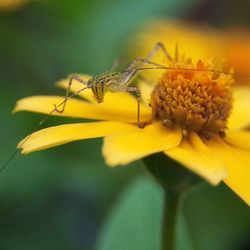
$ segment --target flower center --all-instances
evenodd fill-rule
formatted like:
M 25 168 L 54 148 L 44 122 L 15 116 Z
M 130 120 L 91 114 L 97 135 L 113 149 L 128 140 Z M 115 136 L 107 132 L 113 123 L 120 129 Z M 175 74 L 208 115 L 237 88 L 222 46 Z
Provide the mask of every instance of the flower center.
M 173 126 L 177 124 L 181 125 L 183 131 L 187 131 L 191 130 L 195 131 L 208 140 L 211 133 L 216 133 L 224 137 L 228 118 L 230 114 L 232 106 L 232 101 L 231 84 L 233 80 L 231 75 L 227 75 L 223 73 L 217 73 L 205 70 L 221 70 L 221 69 L 212 65 L 205 65 L 202 61 L 198 61 L 195 67 L 192 63 L 190 58 L 177 63 L 175 61 L 172 66 L 177 69 L 171 70 L 167 70 L 159 80 L 157 84 L 154 88 L 151 95 L 151 103 L 153 118 L 156 120 L 162 120 L 163 126 Z M 195 70 L 188 70 L 188 68 L 191 68 Z

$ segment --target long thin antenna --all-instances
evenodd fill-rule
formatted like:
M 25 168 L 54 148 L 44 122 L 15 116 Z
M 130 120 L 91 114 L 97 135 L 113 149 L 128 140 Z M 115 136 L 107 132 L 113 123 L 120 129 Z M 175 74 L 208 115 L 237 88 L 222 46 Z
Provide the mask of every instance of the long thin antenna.
M 174 70 L 192 71 L 207 72 L 222 74 L 230 75 L 234 76 L 238 76 L 243 77 L 250 78 L 250 75 L 241 73 L 232 73 L 228 72 L 228 73 L 222 71 L 209 69 L 202 69 L 188 68 L 174 67 L 170 67 L 154 62 L 146 60 L 142 58 L 139 60 L 149 64 L 156 66 L 157 67 L 143 67 L 135 68 L 134 70 L 138 71 L 143 70 L 159 69 Z M 128 70 L 123 71 L 123 72 L 127 72 L 131 70 L 132 69 Z
M 85 87 L 77 91 L 71 95 L 65 98 L 63 102 L 62 102 L 53 109 L 44 119 L 40 121 L 37 127 L 32 131 L 31 132 L 23 141 L 20 146 L 22 146 L 30 137 L 34 132 L 38 131 L 43 124 L 51 117 L 51 115 L 69 99 L 73 97 L 81 92 L 86 89 L 90 87 L 88 86 L 89 87 Z M 20 150 L 19 147 L 8 159 L 2 166 L 0 169 L 0 172 L 2 172 L 9 164 L 12 160 L 17 154 Z
M 137 70 L 144 70 L 159 69 L 174 70 L 193 71 L 208 72 L 222 74 L 230 75 L 234 76 L 238 76 L 243 77 L 250 78 L 250 75 L 241 73 L 232 73 L 228 72 L 228 73 L 222 71 L 205 69 L 201 69 L 187 68 L 177 68 L 171 67 L 160 66 L 156 67 L 145 67 L 134 69 Z

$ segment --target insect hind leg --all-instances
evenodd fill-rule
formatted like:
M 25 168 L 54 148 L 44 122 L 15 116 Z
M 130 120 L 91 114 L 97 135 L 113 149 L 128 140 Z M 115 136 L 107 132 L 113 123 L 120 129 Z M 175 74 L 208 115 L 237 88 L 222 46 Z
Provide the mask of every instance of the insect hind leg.
M 158 41 L 148 55 L 144 58 L 137 58 L 132 61 L 129 65 L 128 68 L 124 71 L 123 76 L 120 83 L 121 85 L 126 86 L 130 84 L 130 83 L 134 78 L 138 72 L 145 64 L 149 64 L 154 66 L 157 67 L 163 68 L 166 67 L 166 66 L 150 61 L 153 56 L 161 49 L 165 57 L 168 61 L 172 61 L 173 60 L 163 43 L 159 42 Z
M 167 60 L 171 61 L 173 60 L 166 48 L 163 43 L 159 42 L 158 41 L 150 52 L 146 57 L 145 59 L 146 61 L 150 61 L 153 56 L 161 49 L 161 50 L 166 58 Z
M 114 71 L 118 69 L 117 68 L 121 66 L 123 63 L 124 65 L 125 60 L 123 58 L 119 58 L 115 60 L 110 70 L 110 71 Z
M 69 99 L 71 85 L 72 85 L 73 80 L 83 83 L 85 86 L 86 84 L 86 82 L 78 76 L 76 75 L 71 75 L 69 79 L 68 86 L 66 92 L 65 98 L 61 109 L 57 108 L 60 106 L 58 106 L 55 104 L 54 103 L 55 111 L 59 113 L 63 113 L 65 109 L 67 100 Z

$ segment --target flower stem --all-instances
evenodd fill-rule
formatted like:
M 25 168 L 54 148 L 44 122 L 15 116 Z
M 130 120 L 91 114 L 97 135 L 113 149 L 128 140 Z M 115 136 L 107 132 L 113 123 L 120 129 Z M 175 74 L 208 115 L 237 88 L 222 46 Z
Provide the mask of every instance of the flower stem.
M 162 250 L 176 250 L 176 235 L 178 219 L 181 206 L 182 197 L 182 193 L 176 192 L 172 192 L 171 190 L 165 189 L 164 190 L 164 204 L 163 215 L 162 236 Z
M 157 154 L 151 155 L 143 159 L 145 166 L 163 188 L 164 192 L 163 224 L 162 229 L 162 250 L 176 250 L 176 238 L 178 221 L 181 207 L 184 196 L 190 192 L 194 187 L 198 187 L 204 181 L 183 167 L 178 163 L 172 160 L 161 153 Z

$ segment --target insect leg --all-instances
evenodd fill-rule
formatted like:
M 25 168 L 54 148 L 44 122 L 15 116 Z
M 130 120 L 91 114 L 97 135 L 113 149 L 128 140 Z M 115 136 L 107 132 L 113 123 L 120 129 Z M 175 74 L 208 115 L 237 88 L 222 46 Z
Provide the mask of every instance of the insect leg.
M 145 64 L 149 64 L 154 66 L 157 68 L 166 69 L 166 66 L 155 63 L 142 58 L 137 58 L 136 60 L 135 58 L 126 70 L 122 72 L 122 76 L 119 82 L 119 85 L 124 86 L 128 86 L 132 81 L 135 77 L 139 71 L 139 70 L 146 69 L 146 68 L 141 67 Z M 152 69 L 154 68 L 149 68 Z
M 117 69 L 120 65 L 124 63 L 124 59 L 120 58 L 116 59 L 118 60 L 115 60 L 110 70 L 111 71 L 113 71 Z
M 163 53 L 167 60 L 171 61 L 173 60 L 163 43 L 159 42 L 158 41 L 150 52 L 146 57 L 145 59 L 143 58 L 138 58 L 133 61 L 129 66 L 128 69 L 130 69 L 135 68 L 136 64 L 137 66 L 136 68 L 144 66 L 144 64 L 150 64 L 156 66 L 163 66 L 160 64 L 155 63 L 151 61 L 150 61 L 153 56 L 161 49 Z M 139 65 L 137 64 L 140 63 Z
M 171 61 L 173 60 L 172 57 L 171 57 L 163 43 L 159 42 L 157 42 L 149 54 L 146 56 L 145 60 L 148 61 L 156 54 L 159 49 L 161 49 L 167 60 Z
M 153 56 L 157 53 L 159 49 L 161 49 L 167 60 L 171 61 L 173 60 L 163 43 L 159 42 L 158 41 L 148 55 L 144 58 L 137 58 L 128 66 L 128 70 L 137 68 L 136 66 L 142 67 L 145 63 L 152 64 L 156 66 L 163 66 L 161 65 L 150 61 Z M 141 64 L 139 65 L 138 66 L 138 61 Z
M 146 64 L 148 64 L 163 68 L 164 68 L 164 66 L 160 64 L 150 61 L 150 60 L 157 52 L 157 51 L 161 49 L 167 60 L 171 61 L 173 60 L 165 47 L 161 42 L 157 42 L 153 49 L 150 52 L 146 57 L 145 59 L 143 58 L 137 58 L 132 61 L 128 67 L 124 72 L 120 82 L 121 85 L 125 86 L 129 85 L 138 72 L 138 70 Z
M 68 86 L 66 92 L 65 98 L 61 109 L 59 110 L 57 105 L 54 104 L 55 108 L 55 111 L 59 113 L 63 113 L 66 105 L 66 103 L 69 98 L 70 90 L 73 80 L 75 80 L 82 83 L 86 85 L 86 82 L 79 77 L 80 76 L 75 75 L 71 75 L 69 79 Z
M 140 113 L 141 97 L 141 92 L 139 88 L 130 86 L 126 87 L 117 85 L 112 85 L 114 86 L 109 86 L 109 90 L 112 92 L 134 92 L 136 94 L 137 104 L 137 124 L 139 128 L 144 128 L 145 124 L 140 122 Z

